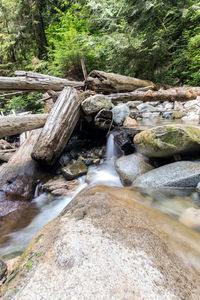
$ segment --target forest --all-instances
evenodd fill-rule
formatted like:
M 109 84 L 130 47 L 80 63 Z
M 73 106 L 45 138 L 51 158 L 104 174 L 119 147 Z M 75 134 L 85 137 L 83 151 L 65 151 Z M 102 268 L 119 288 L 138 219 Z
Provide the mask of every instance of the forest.
M 171 85 L 200 85 L 200 2 L 196 0 L 186 0 L 168 1 L 154 0 L 150 1 L 140 0 L 68 0 L 0 0 L 0 76 L 12 76 L 15 70 L 24 70 L 42 73 L 71 79 L 82 80 L 83 76 L 81 65 L 81 61 L 83 57 L 88 72 L 95 69 L 131 76 Z M 16 110 L 31 110 L 35 112 L 41 112 L 43 106 L 38 101 L 41 97 L 40 93 L 28 94 L 30 95 L 25 95 L 14 97 L 10 99 L 1 98 L 1 110 L 6 113 L 12 108 Z

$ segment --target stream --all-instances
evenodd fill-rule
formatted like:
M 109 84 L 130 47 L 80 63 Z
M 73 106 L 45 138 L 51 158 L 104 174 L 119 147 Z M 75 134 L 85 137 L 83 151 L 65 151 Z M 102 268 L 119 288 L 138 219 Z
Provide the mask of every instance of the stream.
M 58 197 L 53 197 L 52 195 L 44 193 L 37 197 L 38 192 L 36 188 L 35 197 L 31 202 L 30 206 L 24 208 L 23 213 L 18 216 L 18 228 L 14 227 L 8 230 L 6 222 L 12 222 L 13 215 L 12 213 L 6 218 L 1 220 L 0 243 L 0 256 L 4 258 L 11 258 L 21 254 L 33 237 L 41 228 L 53 219 L 57 217 L 68 203 L 82 190 L 88 185 L 103 185 L 123 187 L 118 174 L 115 169 L 114 164 L 117 157 L 121 155 L 120 151 L 115 147 L 113 134 L 111 134 L 108 139 L 106 150 L 106 160 L 101 164 L 97 166 L 89 166 L 88 176 L 83 176 L 78 179 L 80 184 L 72 196 Z M 138 200 L 178 219 L 187 208 L 200 208 L 200 201 L 198 193 L 191 190 L 183 189 L 176 190 L 171 189 L 160 191 L 138 191 L 140 192 Z

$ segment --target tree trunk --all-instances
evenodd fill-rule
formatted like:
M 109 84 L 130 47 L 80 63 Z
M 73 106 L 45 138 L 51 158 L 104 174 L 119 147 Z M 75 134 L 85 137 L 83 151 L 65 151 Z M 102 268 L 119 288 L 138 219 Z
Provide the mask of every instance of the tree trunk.
M 43 127 L 47 119 L 48 115 L 49 114 L 39 114 L 37 115 L 32 115 L 18 116 L 14 116 L 0 117 L 0 138 L 6 137 L 7 136 L 11 136 L 17 134 L 21 134 L 22 132 L 31 130 Z
M 60 91 L 64 88 L 68 86 L 73 87 L 84 87 L 84 82 L 70 81 L 66 79 L 63 79 L 51 77 L 50 76 L 48 77 L 39 78 L 21 77 L 0 77 L 0 90 L 4 90 L 4 91 L 8 90 L 12 90 L 12 91 L 16 90 L 25 91 L 44 91 L 51 90 Z
M 112 101 L 120 101 L 125 102 L 137 100 L 148 102 L 155 101 L 172 101 L 170 102 L 179 101 L 186 101 L 195 99 L 198 96 L 200 96 L 200 87 L 191 87 L 186 88 L 182 87 L 178 88 L 171 88 L 166 90 L 152 91 L 142 92 L 144 91 L 135 91 L 127 93 L 122 93 L 112 94 L 108 95 Z
M 86 86 L 89 88 L 98 92 L 108 93 L 123 92 L 132 91 L 138 88 L 148 86 L 155 87 L 154 83 L 150 81 L 145 80 L 141 80 L 139 79 L 126 76 L 124 76 L 112 73 L 108 73 L 101 71 L 97 71 L 95 70 L 90 73 L 86 82 Z
M 0 193 L 6 195 L 7 200 L 17 200 L 21 199 L 28 200 L 34 195 L 35 188 L 39 180 L 47 174 L 42 170 L 40 169 L 36 161 L 32 160 L 31 155 L 32 150 L 34 145 L 38 139 L 41 129 L 37 129 L 32 132 L 18 150 L 12 157 L 7 164 L 3 164 L 0 168 Z
M 80 105 L 81 101 L 76 90 L 73 88 L 65 88 L 60 95 L 55 104 L 40 135 L 38 140 L 33 150 L 32 154 L 32 158 L 42 163 L 49 165 L 53 165 L 60 156 L 70 137 L 79 119 L 81 110 Z
M 45 57 L 47 53 L 47 46 L 48 46 L 46 37 L 45 33 L 44 24 L 43 20 L 42 11 L 45 5 L 44 1 L 38 0 L 29 0 L 29 5 L 31 17 L 32 25 L 33 30 L 36 44 L 37 48 L 37 55 L 39 59 L 44 59 L 44 55 Z

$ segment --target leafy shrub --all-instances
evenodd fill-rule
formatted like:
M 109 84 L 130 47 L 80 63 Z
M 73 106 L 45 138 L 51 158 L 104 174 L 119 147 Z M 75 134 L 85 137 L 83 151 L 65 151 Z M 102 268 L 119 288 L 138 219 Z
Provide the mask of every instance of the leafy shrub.
M 5 101 L 4 99 L 4 104 L 0 109 L 1 110 L 5 113 L 8 114 L 13 110 L 17 113 L 28 111 L 32 111 L 34 113 L 42 113 L 44 104 L 38 100 L 42 98 L 42 94 L 40 93 L 36 93 L 32 92 L 34 93 L 24 94 L 23 94 L 19 96 L 12 97 L 12 98 Z M 3 101 L 1 100 L 0 100 L 1 102 Z

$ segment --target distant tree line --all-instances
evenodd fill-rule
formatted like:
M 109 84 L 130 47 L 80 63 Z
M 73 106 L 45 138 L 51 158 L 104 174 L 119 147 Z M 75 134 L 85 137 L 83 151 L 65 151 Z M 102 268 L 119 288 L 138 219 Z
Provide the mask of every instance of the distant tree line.
M 183 84 L 200 85 L 200 0 L 151 0 L 88 0 L 84 1 L 44 0 L 0 0 L 0 75 L 11 75 L 15 69 L 38 71 L 55 75 L 76 78 L 81 78 L 82 74 L 80 62 L 81 58 L 85 59 L 87 70 L 100 69 L 175 85 Z

